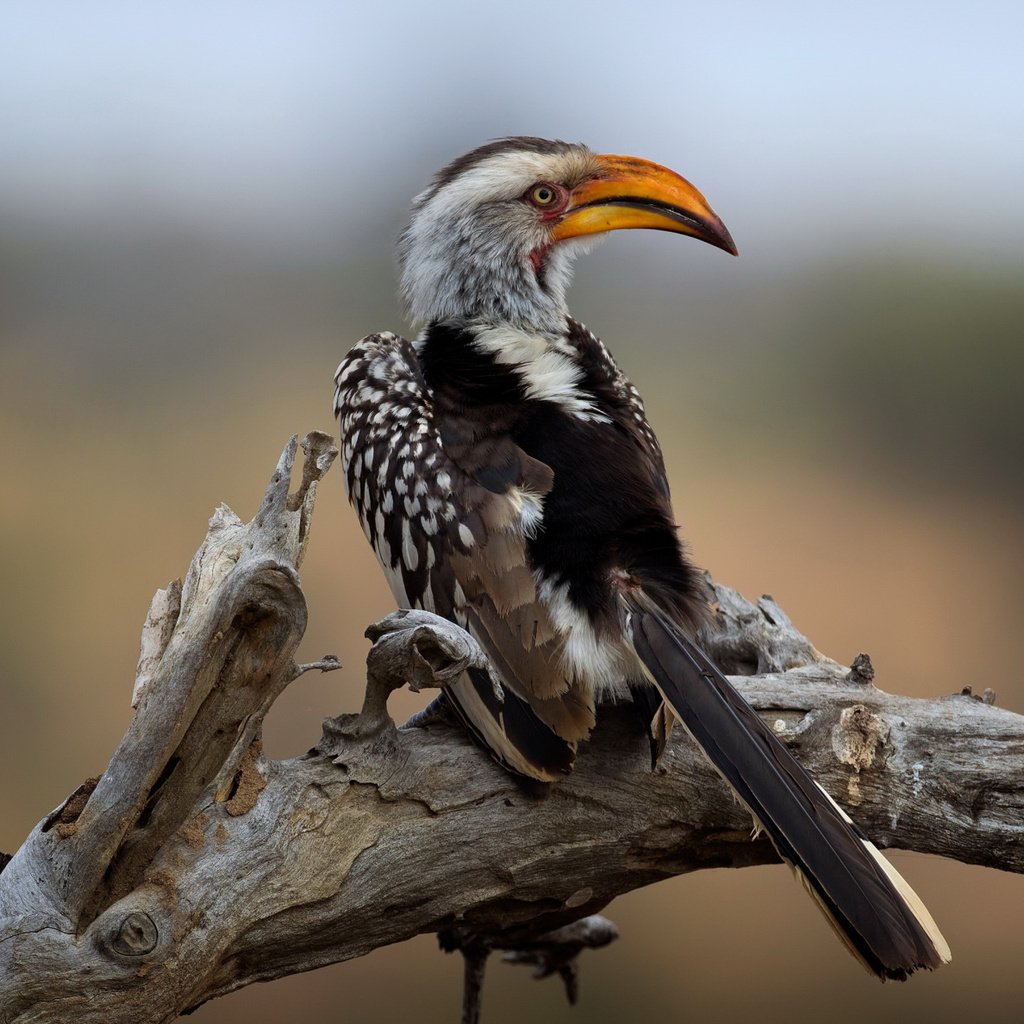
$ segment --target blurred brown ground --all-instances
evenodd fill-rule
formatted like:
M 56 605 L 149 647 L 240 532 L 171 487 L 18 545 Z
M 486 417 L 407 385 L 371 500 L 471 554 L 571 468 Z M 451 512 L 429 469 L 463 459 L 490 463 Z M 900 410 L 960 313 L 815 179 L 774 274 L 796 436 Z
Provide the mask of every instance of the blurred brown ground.
M 584 267 L 573 306 L 605 338 L 642 390 L 665 448 L 680 521 L 698 562 L 751 597 L 770 591 L 819 648 L 847 664 L 862 649 L 872 654 L 881 688 L 924 697 L 993 686 L 1002 706 L 1024 712 L 1021 572 L 1024 536 L 1020 499 L 1020 303 L 1004 270 L 896 268 L 885 254 L 861 254 L 847 267 L 799 274 L 726 294 L 698 283 L 620 282 L 610 244 L 591 273 Z M 400 326 L 387 265 L 334 264 L 255 269 L 242 254 L 200 251 L 199 270 L 169 242 L 122 292 L 116 287 L 139 255 L 97 250 L 110 267 L 90 281 L 90 260 L 67 246 L 51 259 L 44 243 L 4 249 L 5 262 L 21 271 L 0 350 L 0 556 L 6 572 L 0 607 L 0 849 L 13 852 L 33 824 L 87 776 L 101 771 L 127 723 L 139 630 L 153 590 L 183 572 L 219 500 L 250 517 L 287 435 L 315 428 L 330 429 L 331 374 L 346 346 L 371 329 Z M 583 963 L 581 1006 L 570 1014 L 555 983 L 533 983 L 524 970 L 493 964 L 485 997 L 486 1021 L 623 1021 L 665 1012 L 669 1019 L 827 1021 L 1018 1021 L 1024 883 L 1019 877 L 898 853 L 899 866 L 930 905 L 955 951 L 953 965 L 934 976 L 883 987 L 859 972 L 784 868 L 703 872 L 622 897 L 609 910 L 623 938 Z M 300 754 L 318 738 L 321 718 L 359 705 L 365 626 L 393 605 L 333 470 L 323 485 L 303 580 L 311 613 L 303 654 L 338 653 L 346 668 L 330 676 L 304 676 L 280 699 L 267 723 L 267 747 L 273 757 Z M 425 937 L 351 963 L 243 991 L 202 1008 L 193 1019 L 208 1022 L 452 1021 L 458 1009 L 461 966 Z M 398 719 L 422 703 L 404 693 L 391 702 Z M 201 289 L 204 260 L 221 269 Z M 705 253 L 681 255 L 688 271 Z

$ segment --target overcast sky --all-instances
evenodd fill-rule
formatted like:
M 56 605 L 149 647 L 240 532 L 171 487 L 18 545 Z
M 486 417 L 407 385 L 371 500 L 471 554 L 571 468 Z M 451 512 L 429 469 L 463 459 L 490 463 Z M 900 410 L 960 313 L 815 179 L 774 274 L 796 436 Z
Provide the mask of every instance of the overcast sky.
M 318 2 L 31 2 L 5 2 L 0 55 L 0 208 L 32 216 L 173 217 L 218 228 L 306 240 L 400 220 L 410 196 L 440 163 L 488 138 L 511 133 L 543 134 L 585 141 L 599 151 L 631 152 L 669 164 L 693 180 L 730 224 L 742 248 L 794 245 L 809 253 L 833 243 L 836 227 L 849 241 L 923 236 L 943 245 L 994 254 L 1022 250 L 1024 158 L 1024 3 L 1002 3 L 593 3 Z

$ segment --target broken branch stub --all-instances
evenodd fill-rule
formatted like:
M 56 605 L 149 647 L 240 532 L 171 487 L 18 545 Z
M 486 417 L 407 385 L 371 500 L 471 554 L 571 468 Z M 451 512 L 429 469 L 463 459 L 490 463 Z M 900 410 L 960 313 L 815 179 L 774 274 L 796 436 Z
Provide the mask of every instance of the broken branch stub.
M 191 563 L 184 584 L 176 581 L 156 594 L 144 626 L 133 703 L 137 711 L 106 771 L 78 807 L 67 801 L 52 832 L 45 827 L 29 838 L 66 919 L 80 930 L 136 884 L 155 853 L 189 816 L 200 793 L 223 771 L 234 772 L 230 754 L 240 761 L 268 708 L 293 675 L 292 654 L 304 631 L 307 611 L 295 571 L 306 546 L 317 481 L 337 454 L 330 436 L 317 432 L 304 438 L 305 466 L 300 490 L 290 497 L 287 486 L 299 443 L 293 437 L 286 446 L 255 519 L 246 525 L 226 506 L 220 506 L 210 520 L 209 531 Z M 250 739 L 235 750 L 245 733 Z

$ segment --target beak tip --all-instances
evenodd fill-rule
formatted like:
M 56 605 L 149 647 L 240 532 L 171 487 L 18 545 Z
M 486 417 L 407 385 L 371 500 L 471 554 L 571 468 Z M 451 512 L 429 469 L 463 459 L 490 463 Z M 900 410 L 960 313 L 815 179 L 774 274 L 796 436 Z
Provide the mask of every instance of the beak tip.
M 710 237 L 704 239 L 734 257 L 739 255 L 738 249 L 731 235 L 724 225 L 720 225 L 720 230 L 714 232 Z
M 739 251 L 721 217 L 713 210 L 709 208 L 697 220 L 699 227 L 693 233 L 701 242 L 705 242 L 727 253 L 731 256 L 739 256 Z

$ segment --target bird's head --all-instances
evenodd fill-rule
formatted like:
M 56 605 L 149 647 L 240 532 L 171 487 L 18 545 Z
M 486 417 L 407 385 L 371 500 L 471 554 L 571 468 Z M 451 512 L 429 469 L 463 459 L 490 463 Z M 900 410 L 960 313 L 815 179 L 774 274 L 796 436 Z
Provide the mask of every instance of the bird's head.
M 663 166 L 635 157 L 595 154 L 583 145 L 532 138 L 510 138 L 494 141 L 452 161 L 414 201 L 411 221 L 399 243 L 403 293 L 413 318 L 420 322 L 499 321 L 544 332 L 559 333 L 567 313 L 564 297 L 574 259 L 608 231 L 629 228 L 652 228 L 693 236 L 734 254 L 736 250 L 728 231 L 700 193 L 687 180 Z

